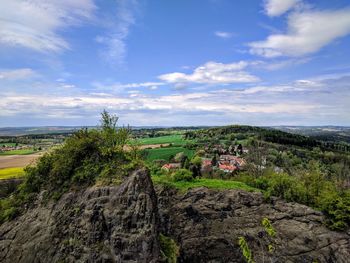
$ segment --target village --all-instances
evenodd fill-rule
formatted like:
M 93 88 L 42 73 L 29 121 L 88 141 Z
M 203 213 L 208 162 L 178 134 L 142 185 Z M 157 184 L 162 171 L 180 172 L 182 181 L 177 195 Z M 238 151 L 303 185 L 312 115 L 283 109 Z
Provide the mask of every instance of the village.
M 175 171 L 183 168 L 191 170 L 193 173 L 202 176 L 209 176 L 219 172 L 228 174 L 232 174 L 237 171 L 244 170 L 246 166 L 246 161 L 243 157 L 248 153 L 248 149 L 244 149 L 241 144 L 234 146 L 229 146 L 227 149 L 223 146 L 218 144 L 211 147 L 207 146 L 203 149 L 196 152 L 196 156 L 189 162 L 188 158 L 181 153 L 177 154 L 172 160 L 172 162 L 166 163 L 160 168 L 167 173 Z
M 31 145 L 19 145 L 16 143 L 11 144 L 0 144 L 0 153 L 3 152 L 17 151 L 24 150 L 32 149 L 34 147 Z

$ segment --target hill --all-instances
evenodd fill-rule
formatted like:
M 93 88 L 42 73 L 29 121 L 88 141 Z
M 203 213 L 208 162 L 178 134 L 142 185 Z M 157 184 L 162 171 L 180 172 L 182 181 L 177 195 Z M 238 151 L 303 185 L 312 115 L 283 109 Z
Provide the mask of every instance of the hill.
M 23 183 L 13 190 L 19 182 L 5 182 L 0 190 L 7 194 L 0 201 L 0 261 L 5 262 L 98 262 L 102 261 L 129 262 L 235 262 L 249 261 L 262 262 L 266 260 L 284 262 L 345 262 L 349 254 L 350 199 L 349 182 L 349 154 L 346 147 L 332 150 L 331 145 L 309 137 L 266 128 L 246 126 L 230 126 L 190 130 L 172 129 L 139 130 L 135 132 L 126 127 L 117 128 L 117 117 L 103 111 L 101 125 L 98 129 L 81 129 L 65 139 L 63 144 L 48 151 L 36 163 L 24 169 Z M 141 150 L 147 143 L 168 142 L 159 148 Z

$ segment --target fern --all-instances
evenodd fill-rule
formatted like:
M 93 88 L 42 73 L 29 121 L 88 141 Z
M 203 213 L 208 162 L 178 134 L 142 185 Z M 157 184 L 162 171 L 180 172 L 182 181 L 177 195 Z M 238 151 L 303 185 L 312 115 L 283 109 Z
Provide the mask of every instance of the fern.
M 244 237 L 239 237 L 239 242 L 238 242 L 243 255 L 245 259 L 248 263 L 254 263 L 253 256 L 252 258 L 252 253 Z
M 267 218 L 263 218 L 262 223 L 263 227 L 264 225 L 265 230 L 268 234 L 271 237 L 275 237 L 276 233 L 276 232 L 271 223 L 269 219 Z

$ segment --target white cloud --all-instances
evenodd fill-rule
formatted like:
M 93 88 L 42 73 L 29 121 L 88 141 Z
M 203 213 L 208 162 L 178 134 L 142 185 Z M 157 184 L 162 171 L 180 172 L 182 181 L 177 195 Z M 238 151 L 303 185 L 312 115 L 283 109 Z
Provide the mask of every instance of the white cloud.
M 216 31 L 214 34 L 218 37 L 226 39 L 230 38 L 234 35 L 232 33 L 228 32 L 220 31 Z
M 120 88 L 134 88 L 147 87 L 152 88 L 160 86 L 165 85 L 164 83 L 160 82 L 145 82 L 143 83 L 137 83 L 121 84 L 117 84 L 115 85 L 119 87 Z
M 274 60 L 266 62 L 267 61 L 256 61 L 256 65 L 255 66 L 256 68 L 260 68 L 271 71 L 278 70 L 285 68 L 303 64 L 308 63 L 312 58 L 307 57 L 305 58 L 294 58 L 282 60 Z
M 125 89 L 140 88 L 148 88 L 152 90 L 156 89 L 160 86 L 162 86 L 166 84 L 162 82 L 151 82 L 133 83 L 129 83 L 125 84 L 119 83 L 108 83 L 106 84 L 98 82 L 94 82 L 93 84 L 92 82 L 92 86 L 99 90 L 106 90 L 119 92 L 125 90 Z
M 145 94 L 138 90 L 130 90 L 126 95 L 95 92 L 89 94 L 77 93 L 78 88 L 74 90 L 66 90 L 53 96 L 49 93 L 27 94 L 22 91 L 15 92 L 11 91 L 2 93 L 2 97 L 0 105 L 0 124 L 4 125 L 4 119 L 30 115 L 31 122 L 38 118 L 51 118 L 56 121 L 69 118 L 81 118 L 82 123 L 86 122 L 88 116 L 95 115 L 104 108 L 123 116 L 127 121 L 139 124 L 152 125 L 156 123 L 162 125 L 186 125 L 197 124 L 216 125 L 220 119 L 220 124 L 229 124 L 235 120 L 244 123 L 272 125 L 274 120 L 284 124 L 297 124 L 324 123 L 350 124 L 350 117 L 347 113 L 347 109 L 350 102 L 349 87 L 349 76 L 345 76 L 334 79 L 310 79 L 298 80 L 284 85 L 262 86 L 256 86 L 239 89 L 226 89 L 188 93 L 178 92 L 169 95 Z M 157 119 L 149 118 L 157 113 Z
M 29 68 L 21 68 L 23 69 L 5 70 L 0 70 L 0 80 L 13 80 L 26 79 L 35 77 L 39 76 L 39 74 L 33 70 Z
M 138 0 L 116 0 L 117 7 L 117 11 L 111 17 L 106 27 L 108 31 L 105 35 L 100 35 L 96 37 L 96 42 L 103 44 L 106 48 L 102 52 L 102 56 L 108 61 L 112 64 L 122 64 L 126 55 L 127 49 L 125 42 L 129 34 L 130 27 L 135 23 L 135 14 L 137 10 L 138 6 Z
M 259 78 L 243 70 L 249 66 L 249 62 L 241 61 L 237 63 L 226 64 L 214 62 L 208 62 L 205 64 L 196 68 L 192 74 L 188 74 L 177 72 L 160 75 L 158 78 L 166 82 L 176 84 L 196 83 L 205 84 L 220 84 L 241 83 L 258 82 Z
M 73 25 L 77 25 L 83 20 L 91 18 L 93 12 L 96 8 L 92 0 L 77 0 L 73 1 L 67 0 L 62 0 L 58 1 L 54 0 L 35 0 L 29 1 L 13 0 L 9 1 L 5 0 L 0 0 L 0 18 L 1 22 L 0 31 L 0 44 L 11 46 L 18 46 L 28 48 L 42 52 L 57 52 L 69 48 L 69 45 L 65 39 L 59 35 L 58 31 Z
M 306 55 L 316 52 L 336 39 L 348 35 L 350 32 L 350 9 L 341 9 L 343 10 L 321 11 L 302 11 L 292 13 L 288 18 L 288 31 L 284 34 L 271 34 L 266 40 L 262 41 L 253 42 L 249 44 L 251 53 L 262 56 L 267 57 L 289 56 L 293 57 Z
M 300 2 L 300 0 L 265 0 L 264 3 L 264 8 L 267 15 L 272 17 L 281 15 L 286 12 L 292 8 Z

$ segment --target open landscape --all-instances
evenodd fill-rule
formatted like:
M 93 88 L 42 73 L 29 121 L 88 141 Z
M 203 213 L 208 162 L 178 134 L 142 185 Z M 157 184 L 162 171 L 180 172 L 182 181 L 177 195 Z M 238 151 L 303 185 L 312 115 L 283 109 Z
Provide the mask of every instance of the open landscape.
M 262 212 L 266 217 L 250 212 L 251 219 L 264 227 L 266 233 L 279 231 L 278 237 L 273 234 L 263 242 L 267 247 L 273 243 L 280 256 L 288 258 L 283 251 L 288 248 L 282 245 L 284 241 L 285 225 L 277 225 L 273 218 L 278 215 L 267 211 L 275 206 L 278 199 L 295 205 L 287 212 L 293 221 L 296 211 L 304 211 L 303 220 L 309 220 L 305 209 L 312 209 L 322 222 L 312 221 L 323 234 L 307 234 L 312 243 L 329 237 L 336 246 L 346 250 L 349 244 L 346 236 L 342 236 L 350 227 L 350 176 L 350 145 L 342 140 L 320 140 L 319 136 L 301 136 L 300 128 L 294 133 L 271 128 L 237 125 L 197 129 L 188 127 L 144 129 L 117 128 L 116 124 L 117 118 L 105 111 L 101 119 L 107 123 L 96 129 L 81 129 L 74 133 L 61 133 L 62 142 L 52 144 L 43 151 L 25 154 L 11 154 L 12 150 L 5 155 L 0 156 L 0 184 L 1 210 L 0 217 L 5 227 L 18 217 L 31 221 L 23 208 L 32 198 L 42 190 L 47 191 L 46 202 L 64 202 L 67 192 L 79 193 L 87 187 L 129 187 L 141 189 L 154 188 L 157 196 L 161 213 L 161 220 L 174 216 L 174 220 L 198 220 L 198 213 L 204 213 L 199 206 L 193 212 L 188 212 L 192 204 L 184 209 L 190 218 L 184 219 L 177 218 L 179 211 L 169 212 L 175 199 L 179 206 L 189 195 L 214 207 L 217 202 L 210 199 L 211 194 L 219 194 L 215 199 L 238 194 L 259 203 L 258 206 L 266 206 Z M 177 255 L 177 246 L 186 246 L 179 239 L 175 240 L 167 236 L 171 234 L 162 229 L 161 243 L 161 251 L 168 249 L 168 258 Z M 255 258 L 272 252 L 256 250 L 259 244 L 254 239 L 249 245 L 254 251 Z M 7 137 L 4 146 L 15 147 L 22 138 L 18 136 Z M 238 233 L 232 235 L 243 235 L 240 242 L 246 242 L 248 227 L 242 224 Z M 318 259 L 322 248 L 317 247 L 307 253 Z M 187 230 L 169 227 L 187 239 Z M 210 234 L 222 224 L 213 219 Z M 198 241 L 205 247 L 207 241 L 202 239 L 200 233 L 194 232 Z M 294 242 L 304 242 L 297 223 L 294 230 L 302 239 Z M 140 237 L 139 241 L 157 237 L 151 234 Z M 241 205 L 249 207 L 244 199 L 235 199 Z M 193 258 L 195 254 L 189 250 L 182 255 Z M 72 221 L 81 216 L 74 211 Z M 338 252 L 337 257 L 341 258 L 348 253 Z M 173 197 L 165 203 L 162 198 Z M 22 240 L 29 240 L 27 236 L 21 236 Z M 76 244 L 73 249 L 79 249 L 80 245 Z M 329 250 L 321 253 L 334 253 Z M 45 209 L 40 207 L 30 209 Z M 201 221 L 196 221 L 199 227 Z M 333 139 L 337 136 L 330 134 Z M 97 153 L 100 157 L 95 159 Z M 63 182 L 61 176 L 66 178 Z M 236 217 L 232 215 L 230 220 Z M 165 225 L 159 225 L 160 229 Z M 214 253 L 220 253 L 221 249 Z M 287 203 L 282 205 L 288 207 Z
M 0 263 L 349 263 L 350 257 L 350 0 L 178 0 L 174 1 L 148 0 L 0 0 Z

